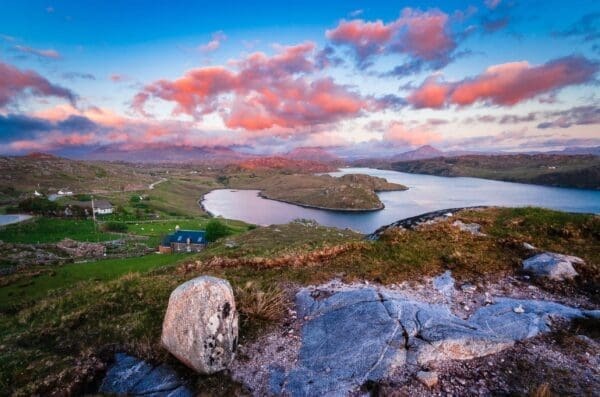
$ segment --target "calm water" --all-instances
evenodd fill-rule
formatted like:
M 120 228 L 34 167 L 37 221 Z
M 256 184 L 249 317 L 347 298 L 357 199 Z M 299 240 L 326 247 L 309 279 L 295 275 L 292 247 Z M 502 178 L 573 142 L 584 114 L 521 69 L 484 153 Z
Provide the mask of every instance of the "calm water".
M 483 205 L 508 206 L 537 206 L 572 212 L 600 213 L 600 191 L 548 187 L 462 177 L 454 178 L 405 173 L 364 168 L 345 168 L 330 175 L 339 176 L 349 173 L 359 173 L 382 177 L 389 181 L 403 184 L 409 187 L 408 191 L 378 193 L 386 208 L 380 211 L 364 213 L 349 213 L 311 209 L 261 198 L 256 190 L 231 190 L 227 189 L 215 190 L 206 195 L 203 204 L 206 209 L 215 215 L 261 225 L 286 223 L 297 218 L 316 219 L 320 224 L 344 228 L 350 228 L 366 233 L 398 220 L 441 209 Z
M 23 221 L 31 218 L 31 216 L 27 215 L 16 214 L 12 215 L 0 215 L 0 226 L 21 222 Z

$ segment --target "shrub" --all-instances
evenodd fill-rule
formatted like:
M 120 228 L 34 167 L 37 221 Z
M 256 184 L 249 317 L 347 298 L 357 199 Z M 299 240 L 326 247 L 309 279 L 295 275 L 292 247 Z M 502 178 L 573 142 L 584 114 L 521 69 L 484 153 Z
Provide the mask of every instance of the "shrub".
M 279 319 L 283 316 L 286 305 L 286 297 L 281 289 L 273 287 L 263 290 L 258 287 L 252 282 L 247 282 L 244 286 L 235 288 L 237 308 L 242 316 L 243 321 L 261 320 L 264 321 L 275 321 Z
M 127 224 L 120 222 L 113 221 L 109 221 L 103 225 L 103 228 L 107 231 L 123 233 L 127 231 L 128 227 L 127 228 Z
M 77 194 L 76 196 L 75 194 L 75 199 L 79 201 L 85 202 L 93 200 L 92 199 L 92 197 L 90 195 L 86 194 Z
M 230 235 L 231 231 L 228 226 L 224 224 L 220 221 L 216 219 L 211 219 L 207 224 L 205 228 L 206 232 L 206 238 L 209 242 L 213 242 L 220 238 Z
M 55 202 L 51 201 L 46 198 L 40 197 L 33 198 L 29 198 L 22 201 L 18 203 L 18 209 L 21 211 L 38 214 L 50 215 L 60 210 L 62 208 Z

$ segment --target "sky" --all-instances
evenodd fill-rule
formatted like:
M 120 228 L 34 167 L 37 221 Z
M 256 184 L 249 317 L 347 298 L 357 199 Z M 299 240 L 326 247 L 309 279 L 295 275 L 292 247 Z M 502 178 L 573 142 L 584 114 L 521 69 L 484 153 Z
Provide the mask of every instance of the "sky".
M 554 1 L 548 0 L 396 1 L 226 1 L 213 2 L 95 1 L 22 1 L 0 2 L 0 154 L 18 155 L 38 151 L 79 156 L 106 147 L 124 150 L 172 145 L 228 148 L 254 154 L 279 154 L 297 147 L 322 147 L 344 156 L 374 157 L 393 154 L 428 144 L 444 150 L 503 151 L 538 151 L 559 150 L 571 146 L 600 146 L 600 3 L 593 0 Z

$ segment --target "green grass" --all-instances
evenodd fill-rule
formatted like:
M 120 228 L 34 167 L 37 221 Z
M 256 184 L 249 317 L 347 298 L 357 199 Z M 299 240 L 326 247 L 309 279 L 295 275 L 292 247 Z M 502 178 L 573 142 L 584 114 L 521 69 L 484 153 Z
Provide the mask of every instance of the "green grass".
M 0 240 L 13 243 L 53 243 L 68 238 L 79 241 L 87 241 L 92 242 L 112 240 L 120 238 L 120 235 L 102 232 L 96 229 L 92 220 L 63 219 L 53 218 L 39 217 L 32 220 L 16 224 L 8 225 L 0 229 Z
M 600 189 L 600 160 L 597 156 L 533 155 L 518 154 L 514 155 L 488 156 L 473 155 L 445 158 L 438 158 L 398 162 L 391 164 L 391 168 L 398 171 L 447 176 L 465 176 L 507 181 L 556 186 L 596 189 Z
M 101 283 L 132 272 L 144 272 L 161 266 L 175 263 L 186 255 L 167 255 L 151 254 L 146 256 L 121 259 L 100 260 L 95 262 L 70 264 L 54 267 L 49 271 L 43 271 L 38 275 L 29 279 L 16 282 L 0 288 L 0 310 L 5 310 L 12 307 L 19 307 L 29 302 L 33 302 L 42 297 L 47 296 L 52 290 L 55 294 L 60 294 L 60 289 L 71 288 L 80 282 L 94 283 Z
M 331 246 L 351 241 L 357 241 L 361 239 L 362 235 L 347 229 L 343 230 L 329 227 L 318 226 L 296 222 L 282 225 L 274 225 L 266 227 L 260 227 L 245 233 L 225 238 L 210 246 L 198 256 L 202 259 L 216 256 L 227 257 L 264 257 L 269 258 L 277 256 L 311 251 L 327 245 Z
M 382 208 L 383 205 L 374 191 L 391 190 L 406 190 L 405 186 L 388 182 L 384 179 L 365 175 L 346 175 L 342 177 L 334 177 L 327 175 L 288 174 L 278 173 L 274 175 L 270 173 L 243 173 L 229 176 L 228 187 L 240 189 L 260 189 L 262 197 L 302 205 L 323 208 L 343 210 L 373 210 Z
M 491 278 L 519 272 L 522 259 L 532 254 L 521 246 L 524 241 L 543 249 L 581 256 L 587 265 L 576 267 L 583 277 L 559 285 L 569 293 L 578 294 L 586 291 L 585 283 L 596 282 L 600 273 L 600 217 L 568 214 L 534 208 L 514 209 L 493 208 L 480 211 L 462 211 L 446 222 L 428 226 L 419 231 L 390 231 L 378 242 L 358 241 L 359 235 L 334 229 L 297 224 L 260 228 L 227 238 L 195 256 L 187 256 L 180 263 L 187 266 L 167 266 L 176 261 L 174 256 L 152 256 L 117 262 L 107 261 L 53 268 L 55 273 L 76 269 L 85 273 L 57 278 L 48 274 L 42 274 L 19 288 L 13 284 L 0 288 L 2 303 L 8 298 L 7 291 L 13 291 L 12 299 L 20 299 L 20 306 L 0 315 L 0 391 L 16 395 L 46 395 L 94 380 L 96 362 L 105 362 L 116 351 L 124 351 L 146 359 L 179 365 L 160 345 L 162 320 L 171 291 L 183 282 L 199 275 L 212 275 L 230 280 L 235 292 L 243 320 L 240 330 L 241 343 L 245 344 L 264 330 L 265 321 L 252 312 L 259 306 L 269 306 L 271 301 L 255 302 L 258 296 L 271 291 L 272 301 L 280 300 L 277 288 L 285 290 L 291 286 L 319 283 L 337 277 L 345 281 L 367 280 L 387 284 L 412 280 L 419 281 L 426 275 L 436 275 L 449 268 L 458 280 L 476 282 L 481 278 Z M 291 266 L 268 267 L 270 258 L 297 257 L 325 246 L 351 242 L 357 247 L 334 257 L 324 257 L 322 261 Z M 190 372 L 184 372 L 193 383 L 213 385 L 204 391 L 208 396 L 229 380 L 216 377 L 200 377 Z M 454 219 L 481 224 L 486 237 L 474 236 L 449 225 Z M 255 257 L 265 258 L 264 267 L 244 265 L 244 260 Z M 231 265 L 223 266 L 208 264 L 212 257 L 228 257 Z M 52 276 L 61 282 L 52 286 Z M 119 271 L 136 273 L 118 276 Z M 25 296 L 18 296 L 21 289 Z
M 129 233 L 137 235 L 150 237 L 144 242 L 151 247 L 158 246 L 164 236 L 174 232 L 177 225 L 184 230 L 203 230 L 211 218 L 198 218 L 196 219 L 166 220 L 159 221 L 133 222 L 127 223 Z M 248 225 L 241 221 L 225 220 L 221 220 L 230 230 L 234 235 L 248 230 Z

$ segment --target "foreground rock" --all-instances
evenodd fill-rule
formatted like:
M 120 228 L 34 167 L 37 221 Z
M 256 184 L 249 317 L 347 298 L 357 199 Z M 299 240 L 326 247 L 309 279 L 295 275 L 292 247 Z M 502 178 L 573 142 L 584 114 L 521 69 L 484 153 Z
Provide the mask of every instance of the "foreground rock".
M 115 357 L 115 362 L 109 370 L 101 384 L 99 391 L 101 393 L 134 396 L 191 397 L 194 395 L 188 387 L 183 379 L 177 375 L 175 371 L 166 365 L 154 366 L 144 361 L 122 353 L 117 353 Z
M 523 261 L 523 269 L 538 277 L 546 277 L 552 280 L 561 281 L 574 278 L 578 275 L 572 264 L 584 264 L 583 259 L 575 256 L 570 256 L 556 253 L 544 252 Z
M 438 374 L 434 371 L 419 371 L 416 376 L 418 380 L 426 386 L 430 388 L 434 386 L 438 383 Z
M 232 289 L 228 281 L 213 277 L 203 276 L 191 280 L 181 285 L 172 292 L 164 319 L 161 340 L 164 347 L 187 366 L 203 374 L 211 374 L 225 369 L 234 357 L 237 345 L 238 335 L 238 316 Z
M 549 330 L 549 324 L 552 316 L 568 319 L 587 316 L 597 316 L 598 312 L 584 311 L 552 302 L 503 298 L 496 298 L 495 303 L 481 308 L 467 320 L 454 316 L 446 304 L 432 304 L 409 299 L 397 293 L 373 288 L 343 290 L 320 300 L 321 295 L 306 289 L 300 291 L 296 297 L 298 316 L 307 320 L 302 329 L 302 338 L 297 365 L 288 371 L 273 368 L 270 377 L 270 393 L 297 396 L 320 395 L 345 395 L 369 381 L 379 381 L 401 366 L 427 367 L 429 363 L 450 360 L 464 360 L 493 354 L 512 346 L 516 342 Z M 524 310 L 515 311 L 518 306 Z
M 106 251 L 104 244 L 98 243 L 81 242 L 66 238 L 56 244 L 58 248 L 63 250 L 68 253 L 68 255 L 74 258 L 98 258 L 103 257 Z
M 485 234 L 481 232 L 481 225 L 480 225 L 476 223 L 470 223 L 466 224 L 459 220 L 457 220 L 452 223 L 452 226 L 457 227 L 459 230 L 470 233 L 473 235 L 478 236 L 486 236 Z

